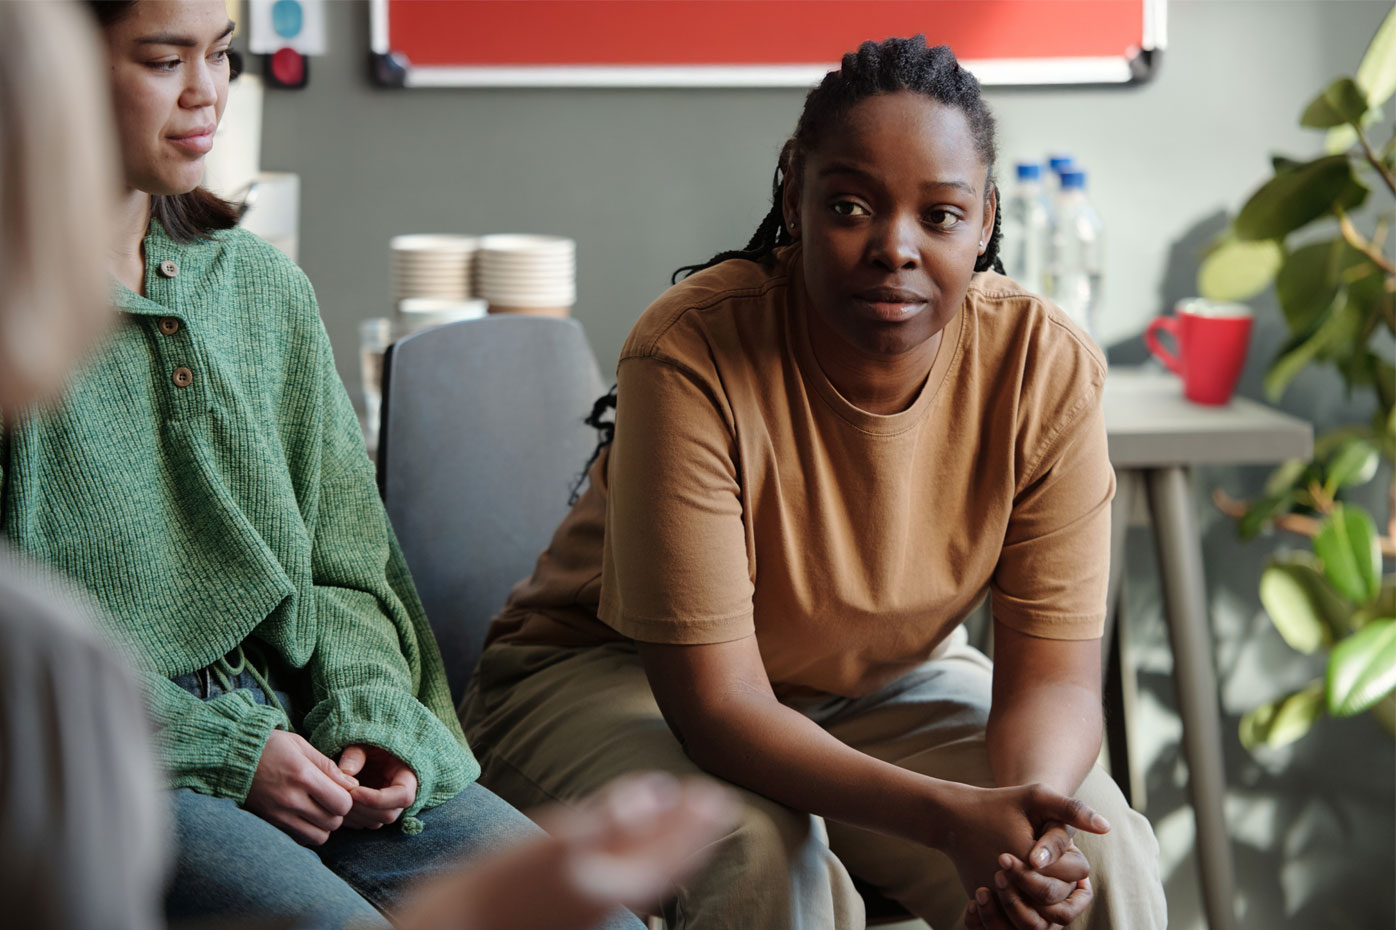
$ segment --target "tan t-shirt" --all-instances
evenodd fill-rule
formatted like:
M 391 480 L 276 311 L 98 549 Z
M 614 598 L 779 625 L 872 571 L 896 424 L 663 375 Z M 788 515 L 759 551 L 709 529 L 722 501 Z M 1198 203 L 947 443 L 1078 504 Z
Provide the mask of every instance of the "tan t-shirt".
M 1103 623 L 1109 540 L 1109 505 L 1114 488 L 1100 403 L 1106 368 L 1099 350 L 1054 307 L 998 274 L 976 274 L 962 310 L 949 325 L 927 382 L 909 408 L 893 415 L 872 415 L 847 402 L 824 375 L 810 349 L 799 248 L 791 248 L 770 271 L 747 261 L 727 260 L 664 293 L 640 318 L 621 352 L 615 441 L 593 468 L 590 487 L 560 526 L 531 578 L 519 583 L 491 631 L 490 640 L 575 645 L 627 638 L 652 643 L 695 644 L 729 641 L 754 633 L 777 694 L 820 692 L 848 696 L 866 694 L 923 661 L 989 590 L 996 618 L 1023 633 L 1062 640 L 1098 637 Z

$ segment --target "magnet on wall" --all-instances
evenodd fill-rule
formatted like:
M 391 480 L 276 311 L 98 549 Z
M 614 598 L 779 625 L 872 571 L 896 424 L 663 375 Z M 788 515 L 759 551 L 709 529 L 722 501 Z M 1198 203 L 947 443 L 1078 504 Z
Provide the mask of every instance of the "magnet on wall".
M 264 74 L 268 86 L 286 89 L 299 89 L 305 87 L 308 82 L 308 61 L 304 55 L 292 48 L 282 48 L 272 54 L 263 56 Z

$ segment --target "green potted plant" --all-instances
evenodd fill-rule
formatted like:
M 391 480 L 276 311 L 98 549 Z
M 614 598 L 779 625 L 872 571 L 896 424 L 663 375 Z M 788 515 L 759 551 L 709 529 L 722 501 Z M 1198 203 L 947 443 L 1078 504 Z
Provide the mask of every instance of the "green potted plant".
M 1327 651 L 1326 674 L 1303 687 L 1247 712 L 1240 723 L 1241 739 L 1250 748 L 1288 743 L 1304 735 L 1322 715 L 1349 716 L 1370 711 L 1396 736 L 1396 575 L 1383 573 L 1384 561 L 1396 556 L 1396 478 L 1389 479 L 1383 516 L 1377 519 L 1352 498 L 1396 457 L 1396 378 L 1391 337 L 1396 336 L 1396 263 L 1386 239 L 1396 222 L 1396 135 L 1386 128 L 1384 144 L 1371 138 L 1396 87 L 1396 8 L 1392 8 L 1377 31 L 1354 76 L 1335 80 L 1304 108 L 1300 125 L 1327 131 L 1326 154 L 1306 161 L 1275 155 L 1272 176 L 1252 194 L 1201 264 L 1198 283 L 1201 294 L 1219 300 L 1246 300 L 1273 285 L 1289 336 L 1263 378 L 1267 397 L 1277 402 L 1295 376 L 1312 365 L 1335 368 L 1350 394 L 1374 397 L 1376 409 L 1369 422 L 1344 424 L 1317 437 L 1313 461 L 1289 461 L 1273 473 L 1260 499 L 1240 503 L 1218 492 L 1217 504 L 1237 518 L 1240 535 L 1249 539 L 1270 526 L 1311 538 L 1311 550 L 1277 555 L 1263 572 L 1258 593 L 1264 608 L 1287 644 L 1305 654 Z M 1373 206 L 1369 223 L 1358 223 L 1353 214 Z

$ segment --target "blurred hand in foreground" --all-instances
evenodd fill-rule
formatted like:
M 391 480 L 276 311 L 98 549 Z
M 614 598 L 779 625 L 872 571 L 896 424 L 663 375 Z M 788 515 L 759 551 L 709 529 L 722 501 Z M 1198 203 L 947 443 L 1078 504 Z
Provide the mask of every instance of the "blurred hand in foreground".
M 616 907 L 644 908 L 660 901 L 674 884 L 706 861 L 707 848 L 737 821 L 738 805 L 731 792 L 705 777 L 679 780 L 660 772 L 619 778 L 576 808 L 550 807 L 530 814 L 550 835 L 525 842 L 504 852 L 464 862 L 457 873 L 438 877 L 418 889 L 396 923 L 406 930 L 586 930 Z

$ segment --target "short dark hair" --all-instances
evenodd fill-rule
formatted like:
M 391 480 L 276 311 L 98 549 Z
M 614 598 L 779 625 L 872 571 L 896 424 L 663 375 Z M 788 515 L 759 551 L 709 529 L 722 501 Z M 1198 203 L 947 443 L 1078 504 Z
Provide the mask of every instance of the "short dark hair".
M 824 134 L 856 104 L 872 96 L 905 91 L 916 93 L 963 112 L 969 125 L 977 152 L 988 168 L 986 199 L 993 188 L 993 170 L 997 157 L 994 119 L 982 97 L 978 80 L 961 66 L 948 46 L 927 47 L 924 36 L 890 38 L 880 43 L 864 42 L 856 52 L 843 55 L 840 70 L 830 72 L 808 95 L 794 134 L 784 145 L 779 156 L 772 184 L 772 207 L 744 248 L 720 252 L 705 262 L 680 268 L 674 272 L 673 281 L 732 258 L 748 259 L 769 266 L 775 250 L 794 241 L 786 225 L 781 203 L 786 182 L 798 177 L 807 154 L 817 147 Z M 976 262 L 975 271 L 994 270 L 1004 272 L 999 258 L 1000 220 L 996 210 L 992 236 L 983 255 Z
M 208 239 L 214 231 L 235 227 L 241 218 L 238 207 L 202 187 L 196 187 L 189 192 L 173 195 L 151 195 L 151 215 L 160 222 L 167 234 L 175 241 L 186 244 L 201 238 Z M 86 0 L 96 19 L 98 24 L 104 30 L 129 15 L 140 0 Z

